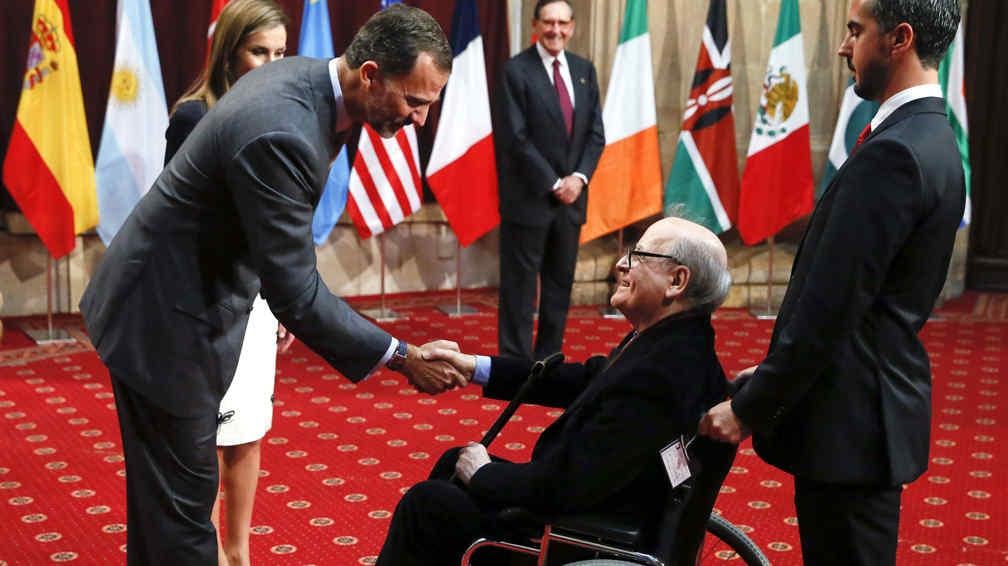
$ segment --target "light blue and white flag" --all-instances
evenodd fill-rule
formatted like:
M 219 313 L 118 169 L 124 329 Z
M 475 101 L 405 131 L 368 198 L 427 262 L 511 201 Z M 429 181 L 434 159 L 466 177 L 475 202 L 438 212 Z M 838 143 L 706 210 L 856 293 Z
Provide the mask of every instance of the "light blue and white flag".
M 312 232 L 314 242 L 318 247 L 324 244 L 345 208 L 348 194 L 349 166 L 345 145 L 331 166 L 328 178 L 319 203 L 313 216 Z M 335 56 L 332 39 L 330 22 L 326 0 L 306 0 L 304 6 L 298 51 L 299 55 L 317 58 L 330 59 Z
M 878 109 L 879 103 L 863 99 L 854 93 L 854 83 L 852 78 L 844 93 L 833 136 L 821 181 L 817 187 L 815 196 L 817 201 L 826 189 L 834 176 L 849 156 L 862 130 L 868 125 Z
M 165 133 L 168 123 L 168 114 L 154 29 L 148 0 L 119 0 L 117 9 L 116 42 L 114 66 L 101 141 L 95 169 L 100 221 L 96 231 L 107 246 L 142 195 L 146 193 L 162 169 L 166 144 Z

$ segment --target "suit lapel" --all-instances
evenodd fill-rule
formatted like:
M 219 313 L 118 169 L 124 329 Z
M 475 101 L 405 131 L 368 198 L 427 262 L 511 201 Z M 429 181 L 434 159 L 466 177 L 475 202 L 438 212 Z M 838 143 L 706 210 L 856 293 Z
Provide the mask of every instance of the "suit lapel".
M 590 113 L 588 106 L 588 93 L 589 83 L 585 67 L 581 62 L 568 54 L 567 58 L 570 69 L 572 86 L 573 86 L 575 107 L 572 132 L 572 139 L 576 138 L 578 131 L 584 128 L 586 123 L 587 118 Z
M 924 113 L 934 113 L 945 114 L 944 101 L 940 98 L 932 97 L 917 99 L 905 104 L 894 111 L 876 128 L 866 137 L 861 146 L 851 153 L 838 170 L 818 201 L 822 202 L 838 180 L 842 178 L 842 173 L 857 152 L 866 144 L 890 127 L 915 114 Z M 819 207 L 817 203 L 812 216 Z
M 534 92 L 538 93 L 542 100 L 548 113 L 555 122 L 555 126 L 562 131 L 565 127 L 563 117 L 555 87 L 548 74 L 535 45 L 525 51 L 527 55 L 523 62 L 526 67 L 526 73 L 530 78 L 530 84 Z

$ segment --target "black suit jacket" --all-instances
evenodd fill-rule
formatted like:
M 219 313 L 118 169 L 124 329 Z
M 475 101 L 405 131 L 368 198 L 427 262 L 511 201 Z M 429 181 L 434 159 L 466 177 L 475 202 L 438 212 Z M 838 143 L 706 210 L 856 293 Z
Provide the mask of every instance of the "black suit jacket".
M 725 398 L 725 378 L 714 349 L 714 332 L 707 314 L 668 317 L 615 350 L 612 357 L 594 356 L 582 364 L 562 364 L 532 391 L 529 402 L 566 408 L 565 413 L 544 431 L 535 446 L 530 463 L 495 462 L 481 467 L 471 480 L 470 494 L 495 506 L 520 506 L 548 514 L 595 510 L 642 519 L 662 510 L 669 484 L 658 451 L 677 436 L 694 434 L 700 416 L 710 407 Z M 483 392 L 493 398 L 510 399 L 524 382 L 531 366 L 529 362 L 510 358 L 493 358 L 491 376 Z
M 580 171 L 590 180 L 605 145 L 598 83 L 595 69 L 591 62 L 568 51 L 564 52 L 572 76 L 574 103 L 573 134 L 568 138 L 555 89 L 534 44 L 505 63 L 494 106 L 494 139 L 498 169 L 501 217 L 505 221 L 534 226 L 545 226 L 559 213 L 566 213 L 578 224 L 584 224 L 587 199 L 587 190 L 569 207 L 552 197 L 552 188 L 557 179 Z
M 905 104 L 888 117 L 842 166 L 815 209 L 795 258 L 790 282 L 776 322 L 768 356 L 731 404 L 738 417 L 755 431 L 755 449 L 768 462 L 801 477 L 823 482 L 895 485 L 912 481 L 926 469 L 929 449 L 931 377 L 928 357 L 918 337 L 943 285 L 955 235 L 963 213 L 965 195 L 963 170 L 941 98 L 924 98 Z
M 244 76 L 200 121 L 114 238 L 83 296 L 80 306 L 89 334 L 113 376 L 172 413 L 181 416 L 214 413 L 234 373 L 252 300 L 259 289 L 280 322 L 351 380 L 361 379 L 378 362 L 390 343 L 390 336 L 362 318 L 328 290 L 318 273 L 311 233 L 312 216 L 337 149 L 335 99 L 326 61 L 292 57 L 257 69 Z

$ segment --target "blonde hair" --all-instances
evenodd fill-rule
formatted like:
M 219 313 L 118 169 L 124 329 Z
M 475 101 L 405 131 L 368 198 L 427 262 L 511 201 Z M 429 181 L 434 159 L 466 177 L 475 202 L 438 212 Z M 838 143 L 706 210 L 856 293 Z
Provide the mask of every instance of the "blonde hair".
M 237 79 L 232 72 L 232 63 L 236 50 L 247 37 L 259 31 L 287 25 L 288 18 L 281 8 L 272 0 L 230 0 L 220 14 L 213 35 L 208 62 L 197 79 L 173 106 L 172 113 L 181 103 L 192 100 L 201 100 L 210 108 L 225 94 Z

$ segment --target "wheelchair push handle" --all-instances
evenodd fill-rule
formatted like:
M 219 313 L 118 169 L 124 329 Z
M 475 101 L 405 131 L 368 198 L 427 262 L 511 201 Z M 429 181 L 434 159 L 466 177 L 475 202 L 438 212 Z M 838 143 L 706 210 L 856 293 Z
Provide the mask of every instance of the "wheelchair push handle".
M 542 376 L 546 375 L 564 360 L 563 352 L 557 352 L 541 360 L 535 362 L 525 382 L 518 391 L 515 396 L 509 403 L 484 435 L 479 443 L 488 448 L 491 443 L 495 439 L 522 403 L 532 387 Z

